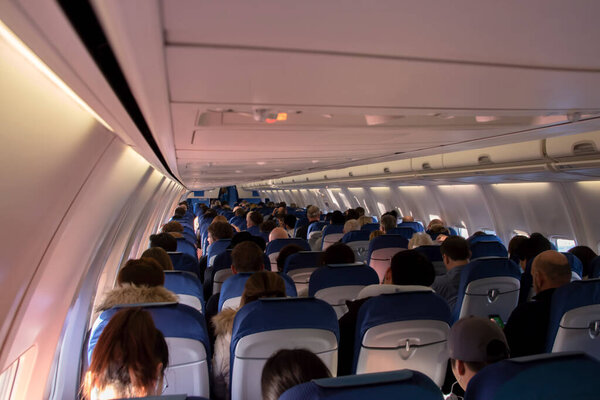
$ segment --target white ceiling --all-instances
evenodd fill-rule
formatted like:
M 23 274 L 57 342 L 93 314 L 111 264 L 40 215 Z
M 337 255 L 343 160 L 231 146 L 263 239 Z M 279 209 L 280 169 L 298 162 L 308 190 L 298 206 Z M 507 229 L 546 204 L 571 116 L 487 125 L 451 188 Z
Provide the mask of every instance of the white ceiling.
M 600 111 L 600 52 L 596 51 L 600 30 L 598 1 L 565 2 L 556 0 L 419 2 L 381 1 L 255 1 L 243 0 L 223 2 L 195 1 L 142 1 L 98 0 L 93 3 L 123 70 L 170 167 L 189 188 L 221 186 L 381 160 L 495 145 L 600 128 L 600 122 L 588 120 L 586 126 L 575 123 L 549 129 L 543 126 L 567 122 L 567 114 L 576 110 L 595 118 Z M 288 120 L 271 123 L 254 121 L 251 114 L 257 109 L 288 113 Z M 384 123 L 372 125 L 367 124 L 365 115 L 386 116 Z M 493 122 L 477 122 L 474 116 L 496 116 Z

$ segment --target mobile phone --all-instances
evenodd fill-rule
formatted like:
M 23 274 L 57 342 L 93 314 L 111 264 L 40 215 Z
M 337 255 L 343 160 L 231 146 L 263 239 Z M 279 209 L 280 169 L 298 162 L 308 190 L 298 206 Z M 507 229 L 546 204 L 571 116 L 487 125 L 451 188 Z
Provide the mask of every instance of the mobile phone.
M 489 319 L 497 324 L 500 328 L 504 329 L 504 325 L 505 326 L 503 321 L 499 315 L 489 315 Z

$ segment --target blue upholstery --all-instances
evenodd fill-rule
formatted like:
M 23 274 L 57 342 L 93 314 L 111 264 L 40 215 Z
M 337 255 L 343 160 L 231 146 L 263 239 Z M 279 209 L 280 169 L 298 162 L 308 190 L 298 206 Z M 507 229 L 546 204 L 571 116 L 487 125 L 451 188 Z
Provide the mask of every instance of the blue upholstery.
M 417 222 L 402 222 L 398 224 L 397 227 L 407 227 L 411 228 L 416 232 L 423 232 L 424 230 L 424 226 Z
M 246 282 L 252 274 L 251 272 L 246 272 L 244 273 L 239 273 L 228 278 L 223 284 L 221 290 L 219 299 L 218 310 L 221 311 L 224 302 L 228 299 L 241 296 L 243 293 Z M 295 285 L 292 279 L 285 274 L 281 273 L 280 275 L 284 280 L 286 295 L 290 297 L 296 297 L 297 295 Z
M 314 296 L 319 290 L 336 286 L 363 285 L 379 284 L 379 280 L 376 272 L 370 267 L 360 264 L 340 264 L 338 265 L 330 265 L 319 268 L 312 273 L 309 283 L 309 296 Z
M 482 241 L 497 241 L 501 243 L 502 243 L 501 239 L 498 236 L 490 234 L 484 234 L 482 235 L 470 236 L 467 240 L 469 243 L 471 245 L 477 242 Z
M 317 231 L 321 231 L 325 226 L 330 225 L 326 222 L 322 221 L 317 221 L 310 224 L 307 231 L 307 238 L 312 232 Z
M 322 239 L 322 245 L 327 235 L 334 234 L 338 234 L 343 233 L 343 229 L 344 225 L 342 224 L 331 224 L 326 226 L 323 230 Z
M 427 320 L 436 320 L 446 322 L 449 326 L 451 322 L 451 311 L 446 301 L 438 295 L 432 292 L 401 292 L 399 293 L 383 294 L 369 299 L 360 307 L 357 318 L 357 327 L 355 337 L 355 342 L 353 369 L 353 373 L 356 373 L 357 362 L 363 338 L 368 329 L 383 324 L 400 321 Z
M 521 270 L 515 263 L 507 258 L 488 258 L 471 261 L 461 272 L 461 277 L 457 297 L 456 305 L 453 311 L 453 321 L 458 320 L 466 289 L 469 283 L 479 279 L 504 276 L 516 278 L 519 281 L 521 277 Z
M 432 262 L 443 261 L 443 260 L 439 245 L 425 245 L 417 247 L 414 250 L 420 253 L 425 256 L 428 260 Z
M 487 366 L 474 376 L 469 383 L 464 400 L 551 399 L 596 399 L 600 390 L 600 380 L 596 379 L 600 367 L 600 362 L 582 353 L 555 353 L 510 359 L 501 361 Z
M 208 248 L 207 255 L 207 266 L 210 267 L 213 265 L 214 259 L 218 254 L 224 253 L 231 243 L 231 239 L 220 239 L 211 244 Z
M 595 256 L 590 263 L 590 266 L 591 274 L 590 278 L 600 278 L 600 256 Z
M 204 306 L 204 301 L 202 288 L 202 284 L 195 274 L 183 271 L 165 271 L 165 280 L 164 287 L 174 293 L 188 295 L 196 297 L 201 300 L 202 305 Z
M 552 299 L 547 341 L 546 344 L 546 350 L 551 352 L 562 316 L 568 311 L 577 308 L 589 305 L 600 304 L 600 279 L 592 279 L 590 280 L 574 281 L 561 287 L 557 288 L 553 294 Z
M 321 259 L 323 252 L 302 251 L 291 255 L 286 258 L 284 266 L 284 273 L 288 273 L 290 271 L 295 269 L 308 268 L 312 268 L 320 266 Z
M 235 216 L 231 218 L 230 218 L 228 222 L 232 225 L 233 225 L 237 226 L 240 230 L 241 231 L 246 230 L 247 227 L 246 222 L 246 217 L 240 216 Z
M 196 258 L 197 260 L 197 250 L 196 246 L 187 241 L 185 238 L 181 237 L 182 238 L 177 238 L 177 252 L 182 252 L 190 255 Z
M 305 239 L 299 238 L 290 238 L 286 239 L 276 239 L 269 242 L 267 244 L 265 252 L 267 255 L 280 252 L 282 248 L 288 245 L 292 244 L 297 245 L 301 247 L 306 251 L 311 251 L 310 247 L 308 243 Z
M 408 240 L 410 240 L 416 231 L 411 227 L 401 226 L 403 227 L 398 227 L 394 228 L 388 232 L 386 233 L 388 234 L 392 234 L 399 235 L 407 239 Z
M 168 252 L 170 258 L 172 262 L 174 269 L 180 271 L 185 271 L 190 272 L 198 276 L 199 270 L 198 260 L 194 257 L 188 254 L 179 252 Z
M 475 242 L 470 244 L 471 254 L 471 260 L 473 260 L 484 257 L 508 257 L 508 251 L 502 243 L 498 241 L 487 241 L 479 240 Z
M 367 231 L 370 233 L 374 231 L 379 230 L 380 226 L 378 223 L 369 223 L 361 226 L 361 230 L 366 231 Z
M 256 236 L 261 236 L 261 234 L 260 230 L 258 226 L 252 226 L 248 228 L 245 230 L 251 234 L 251 235 Z
M 425 375 L 419 372 L 410 370 L 395 371 L 346 376 L 332 378 L 320 379 L 294 386 L 286 391 L 280 396 L 279 400 L 361 400 L 365 399 L 390 400 L 395 399 L 443 400 L 442 392 L 433 381 Z
M 294 236 L 296 235 L 297 229 L 298 229 L 303 226 L 305 226 L 309 224 L 308 220 L 305 215 L 301 216 L 298 216 L 297 214 L 297 219 L 294 228 Z
M 370 232 L 369 232 L 365 230 L 361 230 L 359 231 L 351 231 L 345 234 L 344 235 L 341 240 L 342 243 L 347 243 L 357 241 L 367 241 L 369 240 Z
M 374 251 L 381 249 L 388 248 L 401 248 L 405 249 L 408 248 L 408 240 L 400 235 L 388 234 L 390 235 L 381 235 L 371 240 L 369 244 L 369 250 L 368 263 L 370 263 L 371 255 Z
M 214 260 L 212 267 L 215 272 L 219 270 L 231 268 L 232 260 L 231 255 L 232 249 L 226 249 L 225 251 L 217 255 Z M 268 271 L 271 270 L 271 265 L 268 257 L 266 255 L 263 257 L 264 265 L 264 269 Z
M 449 231 L 451 235 L 456 236 L 458 235 L 458 232 L 452 227 L 447 227 L 447 228 Z
M 581 278 L 583 273 L 583 265 L 579 258 L 573 254 L 572 254 L 568 252 L 562 252 L 562 254 L 566 256 L 568 261 L 571 268 L 571 271 L 574 272 Z

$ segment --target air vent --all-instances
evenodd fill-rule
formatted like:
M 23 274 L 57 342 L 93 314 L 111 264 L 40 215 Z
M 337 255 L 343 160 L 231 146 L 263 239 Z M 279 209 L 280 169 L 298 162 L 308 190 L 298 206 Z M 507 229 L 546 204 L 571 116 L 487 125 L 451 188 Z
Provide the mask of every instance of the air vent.
M 292 179 L 292 182 L 295 183 L 295 179 Z
M 323 177 L 324 179 L 328 179 L 327 175 L 324 175 Z
M 579 155 L 592 154 L 598 152 L 594 143 L 590 141 L 586 141 L 584 142 L 580 142 L 575 144 L 573 147 L 572 151 L 574 155 Z
M 478 157 L 478 162 L 480 165 L 487 164 L 492 164 L 492 161 L 489 155 L 482 155 Z
M 307 183 L 309 180 L 309 178 L 307 176 L 306 179 Z
M 348 172 L 348 174 L 351 178 L 352 177 L 354 176 L 353 172 L 349 171 L 351 172 Z
M 422 163 L 422 169 L 425 170 L 429 170 L 433 168 L 431 166 L 430 163 L 426 162 L 424 163 Z
M 389 173 L 391 172 L 390 169 L 391 168 L 385 167 L 383 170 L 384 173 Z

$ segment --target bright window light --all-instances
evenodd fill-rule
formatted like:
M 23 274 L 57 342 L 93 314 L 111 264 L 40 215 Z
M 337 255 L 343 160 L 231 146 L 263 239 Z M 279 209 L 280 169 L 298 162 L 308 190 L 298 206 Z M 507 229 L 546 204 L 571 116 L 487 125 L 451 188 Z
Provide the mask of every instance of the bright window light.
M 528 232 L 522 230 L 514 229 L 512 232 L 512 237 L 517 236 L 522 236 L 529 237 L 529 233 L 526 233 Z
M 429 221 L 433 220 L 434 219 L 440 219 L 441 221 L 441 217 L 438 215 L 433 214 L 429 214 Z
M 479 229 L 486 234 L 489 235 L 496 235 L 496 231 L 492 229 L 483 228 Z
M 576 246 L 576 241 L 572 239 L 558 238 L 552 238 L 551 240 L 553 241 L 556 246 L 558 251 L 561 252 L 565 252 L 572 248 Z
M 470 236 L 469 235 L 467 228 L 463 227 L 453 227 L 457 232 L 459 236 L 460 236 L 466 239 Z
M 377 202 L 377 204 L 380 214 L 384 214 L 386 212 L 386 208 L 384 204 L 379 202 Z

